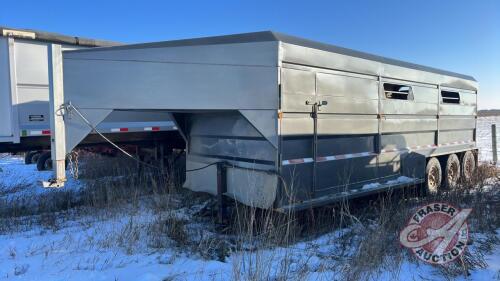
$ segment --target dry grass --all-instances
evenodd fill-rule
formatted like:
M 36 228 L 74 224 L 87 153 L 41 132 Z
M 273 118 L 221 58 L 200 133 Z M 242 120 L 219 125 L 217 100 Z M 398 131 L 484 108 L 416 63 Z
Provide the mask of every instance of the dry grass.
M 148 227 L 149 238 L 148 245 L 153 248 L 157 249 L 161 249 L 171 247 L 173 242 L 175 242 L 177 246 L 182 247 L 187 245 L 188 241 L 188 234 L 186 228 L 186 221 L 182 219 L 177 218 L 175 215 L 171 214 L 164 216 L 160 214 L 155 219 Z
M 353 200 L 347 200 L 334 205 L 296 213 L 281 214 L 237 205 L 233 208 L 232 231 L 238 237 L 237 248 L 241 254 L 239 260 L 234 261 L 233 280 L 301 280 L 312 273 L 323 272 L 331 272 L 345 280 L 375 280 L 381 276 L 398 280 L 403 263 L 421 263 L 407 249 L 403 249 L 399 243 L 399 233 L 415 210 L 420 206 L 434 202 L 446 202 L 461 208 L 473 208 L 473 212 L 468 221 L 473 238 L 480 235 L 481 239 L 475 239 L 462 258 L 445 266 L 436 267 L 436 274 L 447 279 L 452 279 L 459 275 L 468 276 L 471 270 L 487 267 L 484 255 L 500 244 L 495 231 L 500 227 L 500 197 L 498 191 L 497 168 L 482 164 L 478 169 L 478 174 L 472 182 L 463 183 L 455 189 L 441 192 L 434 196 L 422 196 L 423 192 L 418 188 L 411 188 Z M 332 234 L 331 243 L 335 246 L 331 253 L 321 253 L 313 246 L 302 251 L 307 253 L 301 257 L 301 261 L 293 261 L 297 251 L 294 247 L 297 243 L 312 241 L 317 237 L 328 233 Z M 306 260 L 318 257 L 322 260 L 319 266 L 310 269 Z M 280 259 L 281 263 L 274 263 L 273 259 Z

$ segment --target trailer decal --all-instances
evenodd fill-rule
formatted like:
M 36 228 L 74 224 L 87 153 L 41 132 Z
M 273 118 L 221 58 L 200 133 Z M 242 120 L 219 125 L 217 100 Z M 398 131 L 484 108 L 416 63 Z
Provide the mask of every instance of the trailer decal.
M 392 152 L 397 152 L 402 151 L 400 152 L 407 151 L 413 151 L 425 149 L 435 148 L 439 146 L 434 145 L 429 145 L 417 146 L 401 148 L 383 149 L 382 148 L 381 153 Z
M 408 151 L 413 151 L 425 149 L 440 147 L 443 147 L 457 145 L 468 144 L 472 145 L 476 142 L 472 141 L 458 141 L 454 142 L 442 143 L 438 145 L 429 145 L 417 146 L 402 148 L 382 149 L 381 151 L 382 153 L 389 152 Z
M 362 153 L 357 153 L 338 155 L 317 157 L 315 162 L 322 162 L 338 160 L 355 158 L 359 157 L 374 156 L 376 155 L 376 153 L 370 152 L 360 152 Z M 282 161 L 282 165 L 289 165 L 298 164 L 309 163 L 314 161 L 313 158 L 303 158 L 299 159 L 294 159 L 284 160 Z
M 473 141 L 458 141 L 456 142 L 444 143 L 437 145 L 427 145 L 417 146 L 402 148 L 382 149 L 381 153 L 395 152 L 414 151 L 439 147 L 455 145 L 466 144 L 472 144 L 476 143 Z M 371 152 L 362 152 L 360 153 L 344 154 L 340 155 L 326 156 L 321 156 L 316 158 L 316 162 L 322 162 L 339 160 L 371 156 L 375 156 L 378 154 Z M 289 165 L 309 163 L 314 162 L 313 158 L 301 158 L 297 159 L 282 160 L 282 165 Z
M 21 135 L 22 137 L 35 136 L 47 136 L 51 135 L 51 131 L 48 129 L 44 129 L 40 130 L 23 130 L 21 131 Z M 134 129 L 132 128 L 113 128 L 108 130 L 113 133 L 122 132 L 129 132 Z M 149 127 L 143 127 L 142 131 L 150 131 L 154 132 L 163 130 L 162 127 L 158 126 L 153 126 Z M 163 128 L 164 130 L 176 130 L 177 128 L 176 126 L 172 126 L 169 128 Z M 142 130 L 138 128 L 134 130 L 137 131 Z
M 155 132 L 163 130 L 175 130 L 178 128 L 175 126 L 147 126 L 149 127 L 130 128 L 112 128 L 108 130 L 113 133 L 139 131 L 144 131 Z
M 438 146 L 448 146 L 452 145 L 467 144 L 474 144 L 475 142 L 471 140 L 472 141 L 459 141 L 453 142 L 443 143 Z

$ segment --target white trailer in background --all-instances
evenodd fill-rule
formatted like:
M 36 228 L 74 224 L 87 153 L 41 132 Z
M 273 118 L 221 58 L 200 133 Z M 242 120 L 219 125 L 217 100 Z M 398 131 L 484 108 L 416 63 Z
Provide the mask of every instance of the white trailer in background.
M 26 155 L 27 163 L 32 163 L 34 159 L 39 159 L 38 168 L 43 170 L 50 162 L 50 135 L 55 132 L 50 128 L 49 107 L 49 89 L 51 85 L 49 81 L 49 75 L 51 66 L 50 47 L 54 46 L 59 52 L 87 48 L 115 46 L 120 45 L 114 42 L 90 39 L 32 30 L 0 27 L 0 152 L 28 152 Z M 175 127 L 168 114 L 161 114 L 149 112 L 127 112 L 121 111 L 109 116 L 106 121 L 99 125 L 100 133 L 113 134 L 112 138 L 117 141 L 131 143 L 148 139 L 144 134 L 149 134 L 152 142 L 151 132 L 168 133 L 175 131 Z M 88 145 L 102 143 L 102 139 L 91 135 L 82 145 Z M 55 74 L 62 77 L 61 73 Z
M 17 147 L 22 149 L 24 144 L 29 145 L 36 137 L 50 135 L 49 111 L 48 48 L 49 44 L 58 44 L 62 51 L 103 46 L 114 46 L 120 44 L 106 41 L 87 39 L 31 30 L 0 27 L 0 121 L 0 143 L 4 144 L 0 147 L 0 151 L 13 150 Z M 10 146 L 6 144 L 15 144 Z

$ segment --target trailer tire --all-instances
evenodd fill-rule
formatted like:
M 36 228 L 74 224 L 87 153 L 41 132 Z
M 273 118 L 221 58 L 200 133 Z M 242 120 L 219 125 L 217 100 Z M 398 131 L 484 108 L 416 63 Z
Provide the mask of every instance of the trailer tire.
M 433 195 L 437 194 L 442 182 L 442 171 L 440 163 L 438 159 L 434 157 L 432 157 L 428 162 L 426 168 L 426 174 L 425 189 L 427 193 L 428 194 Z
M 37 164 L 39 157 L 45 152 L 38 152 L 40 153 L 36 153 L 33 157 L 32 160 L 34 164 Z
M 38 159 L 37 164 L 37 170 L 40 171 L 44 171 L 52 169 L 52 165 L 51 152 L 43 152 Z
M 40 153 L 37 151 L 29 151 L 25 154 L 25 158 L 24 160 L 26 165 L 28 165 L 36 163 L 35 159 L 34 158 L 35 155 Z
M 472 181 L 473 178 L 475 173 L 476 167 L 476 162 L 474 154 L 472 151 L 466 151 L 462 159 L 461 165 L 462 177 L 464 181 L 468 182 Z
M 444 174 L 445 185 L 446 187 L 451 189 L 456 187 L 460 178 L 460 162 L 458 156 L 455 154 L 450 154 L 447 159 Z

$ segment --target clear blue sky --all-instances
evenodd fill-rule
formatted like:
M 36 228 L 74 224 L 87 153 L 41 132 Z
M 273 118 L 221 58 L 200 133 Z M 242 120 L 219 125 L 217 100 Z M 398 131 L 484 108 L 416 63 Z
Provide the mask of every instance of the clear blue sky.
M 38 1 L 4 0 L 0 8 L 0 25 L 37 29 L 87 37 L 112 40 L 130 43 L 165 40 L 266 30 L 273 30 L 367 52 L 471 75 L 480 82 L 479 108 L 500 108 L 500 0 L 472 1 L 455 0 L 361 1 L 272 1 L 215 1 L 114 1 L 72 0 L 60 1 L 42 0 Z

